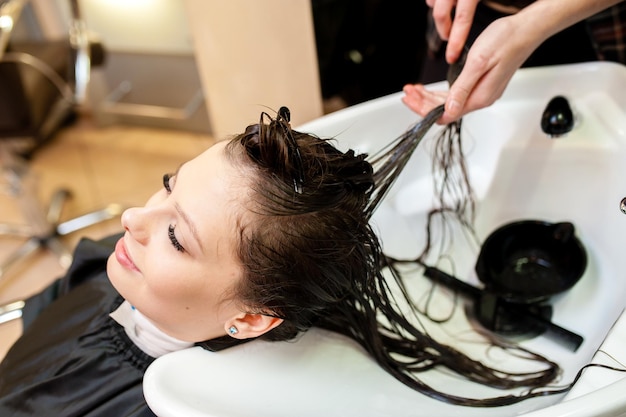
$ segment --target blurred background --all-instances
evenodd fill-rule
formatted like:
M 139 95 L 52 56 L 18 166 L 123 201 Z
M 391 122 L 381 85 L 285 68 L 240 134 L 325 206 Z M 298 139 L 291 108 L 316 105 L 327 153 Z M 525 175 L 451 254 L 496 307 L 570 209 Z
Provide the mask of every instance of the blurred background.
M 425 2 L 409 0 L 272 0 L 260 2 L 241 0 L 223 2 L 207 0 L 80 0 L 83 19 L 91 35 L 99 39 L 106 51 L 105 63 L 93 69 L 90 87 L 89 111 L 100 125 L 119 123 L 169 127 L 206 133 L 211 131 L 211 121 L 218 125 L 212 130 L 219 135 L 232 133 L 209 109 L 207 103 L 214 107 L 213 113 L 222 113 L 221 107 L 230 101 L 223 96 L 248 96 L 237 104 L 257 107 L 251 114 L 257 114 L 259 106 L 278 107 L 281 103 L 252 101 L 265 98 L 259 91 L 274 99 L 267 91 L 280 90 L 278 98 L 289 102 L 295 96 L 304 96 L 312 103 L 307 106 L 297 103 L 306 114 L 302 122 L 345 105 L 351 105 L 400 90 L 405 83 L 417 81 L 424 51 Z M 71 0 L 32 0 L 27 2 L 12 36 L 14 40 L 64 38 L 71 23 Z M 228 93 L 211 90 L 216 84 L 231 87 Z M 292 86 L 288 91 L 281 84 Z

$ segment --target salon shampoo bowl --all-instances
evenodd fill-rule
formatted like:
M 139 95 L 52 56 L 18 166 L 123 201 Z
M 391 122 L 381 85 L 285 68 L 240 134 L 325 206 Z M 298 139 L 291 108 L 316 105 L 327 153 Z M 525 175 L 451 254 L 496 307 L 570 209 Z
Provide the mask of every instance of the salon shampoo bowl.
M 482 239 L 502 224 L 518 220 L 572 221 L 587 252 L 589 262 L 582 278 L 570 291 L 553 299 L 553 321 L 582 335 L 585 341 L 575 353 L 541 336 L 520 343 L 558 362 L 564 371 L 561 383 L 570 382 L 579 369 L 590 361 L 620 367 L 626 362 L 626 317 L 621 317 L 626 303 L 626 248 L 626 217 L 619 211 L 619 202 L 626 194 L 626 95 L 621 94 L 626 83 L 626 68 L 617 64 L 600 62 L 519 70 L 498 103 L 464 118 L 462 137 L 477 203 L 476 230 Z M 144 392 L 149 405 L 158 416 L 248 417 L 315 416 L 507 416 L 548 417 L 626 416 L 626 380 L 623 373 L 595 368 L 587 369 L 568 395 L 532 399 L 507 407 L 475 408 L 449 405 L 413 391 L 382 370 L 359 346 L 345 337 L 315 328 L 294 341 L 278 343 L 256 341 L 214 354 L 196 347 L 162 356 L 149 367 L 144 380 Z M 372 220 L 387 253 L 397 257 L 414 257 L 422 247 L 426 214 L 434 205 L 430 154 L 435 131 L 422 143 Z M 338 147 L 372 154 L 416 122 L 416 115 L 402 105 L 400 92 L 345 109 L 313 121 L 298 129 L 325 137 L 336 137 Z M 557 139 L 549 139 L 540 129 L 540 119 L 547 102 L 556 95 L 568 97 L 577 119 L 573 131 Z M 462 246 L 452 248 L 456 275 L 473 285 L 481 286 L 473 270 L 476 253 Z M 460 396 L 498 395 L 445 374 L 423 376 L 435 385 L 443 377 L 447 391 L 457 388 Z M 463 308 L 448 325 L 448 333 L 467 334 L 468 325 Z M 445 89 L 444 83 L 430 85 L 434 89 Z M 423 276 L 423 288 L 430 288 Z

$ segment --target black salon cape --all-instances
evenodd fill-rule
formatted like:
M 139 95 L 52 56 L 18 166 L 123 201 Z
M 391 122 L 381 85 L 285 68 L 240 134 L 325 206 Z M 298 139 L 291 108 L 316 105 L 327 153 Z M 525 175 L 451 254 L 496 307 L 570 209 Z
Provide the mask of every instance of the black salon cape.
M 82 416 L 123 417 L 154 416 L 147 406 L 142 392 L 142 380 L 145 371 L 153 359 L 133 344 L 124 331 L 109 315 L 123 300 L 111 285 L 105 271 L 107 258 L 112 252 L 118 235 L 99 242 L 82 240 L 75 251 L 74 261 L 67 275 L 27 301 L 23 315 L 24 333 L 11 348 L 0 367 L 0 416 Z

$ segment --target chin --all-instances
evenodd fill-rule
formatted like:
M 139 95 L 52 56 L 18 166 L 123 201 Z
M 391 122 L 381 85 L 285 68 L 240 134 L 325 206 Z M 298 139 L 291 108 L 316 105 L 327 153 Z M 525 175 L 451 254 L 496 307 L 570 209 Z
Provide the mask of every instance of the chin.
M 113 253 L 108 257 L 106 267 L 107 276 L 108 274 L 110 281 L 112 276 L 119 272 L 121 268 L 115 257 L 115 253 Z
M 123 268 L 117 261 L 114 252 L 107 260 L 106 272 L 110 282 L 115 289 L 122 297 L 126 298 L 121 290 L 120 286 L 117 284 L 120 279 L 120 274 L 123 274 Z

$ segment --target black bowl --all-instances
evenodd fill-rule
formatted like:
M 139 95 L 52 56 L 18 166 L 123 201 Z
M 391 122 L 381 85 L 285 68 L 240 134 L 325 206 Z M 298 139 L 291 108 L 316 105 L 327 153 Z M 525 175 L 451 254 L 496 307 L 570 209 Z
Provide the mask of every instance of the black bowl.
M 568 222 L 552 223 L 535 220 L 527 220 L 507 224 L 494 231 L 483 243 L 475 268 L 479 278 L 485 285 L 486 290 L 509 302 L 528 304 L 543 301 L 572 287 L 584 273 L 587 263 L 586 251 L 580 241 L 576 238 L 573 224 Z

